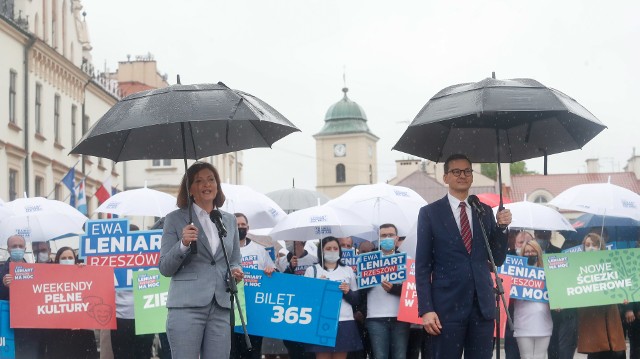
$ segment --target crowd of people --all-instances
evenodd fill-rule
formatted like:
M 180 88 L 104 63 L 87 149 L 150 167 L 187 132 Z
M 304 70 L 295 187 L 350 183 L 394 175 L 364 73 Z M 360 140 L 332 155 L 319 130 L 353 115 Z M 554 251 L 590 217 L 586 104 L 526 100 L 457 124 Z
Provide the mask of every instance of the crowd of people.
M 496 265 L 500 266 L 508 254 L 526 257 L 528 265 L 542 267 L 543 253 L 557 253 L 576 244 L 566 241 L 560 249 L 551 243 L 551 231 L 508 230 L 512 214 L 507 210 L 499 211 L 494 218 L 489 207 L 474 200 L 468 193 L 474 175 L 469 159 L 463 155 L 453 155 L 445 163 L 444 181 L 450 186 L 447 196 L 420 209 L 418 220 L 415 275 L 421 326 L 397 320 L 402 284 L 383 281 L 380 285 L 359 290 L 354 270 L 342 262 L 344 250 L 353 250 L 358 254 L 379 250 L 384 257 L 399 253 L 401 238 L 395 225 L 388 222 L 379 226 L 379 240 L 354 246 L 352 238 L 323 237 L 313 252 L 306 250 L 304 241 L 293 241 L 273 260 L 265 248 L 248 238 L 249 220 L 243 213 L 216 212 L 225 200 L 218 173 L 211 164 L 197 162 L 189 168 L 181 183 L 177 210 L 167 215 L 164 222 L 159 269 L 171 282 L 166 304 L 168 311 L 166 334 L 161 334 L 161 358 L 263 358 L 373 359 L 461 358 L 491 358 L 494 348 L 495 296 L 484 232 Z M 261 269 L 268 276 L 276 272 L 339 282 L 342 298 L 335 346 L 322 346 L 250 335 L 248 344 L 243 334 L 232 334 L 233 320 L 228 286 L 243 279 L 243 268 Z M 575 352 L 587 353 L 589 358 L 623 358 L 625 354 L 625 329 L 630 337 L 632 359 L 640 356 L 640 307 L 637 303 L 557 310 L 550 310 L 548 303 L 511 300 L 509 310 L 513 317 L 513 328 L 507 328 L 504 345 L 507 359 L 572 358 Z M 155 335 L 135 335 L 132 291 L 117 291 L 116 304 L 117 329 L 100 333 L 97 341 L 95 331 L 64 329 L 15 329 L 15 345 L 17 358 L 98 358 L 107 358 L 149 358 Z M 0 269 L 0 300 L 10 300 L 11 275 L 8 270 L 10 262 L 25 262 L 26 240 L 19 235 L 7 239 L 9 258 Z M 60 248 L 53 258 L 47 242 L 34 242 L 32 248 L 36 262 L 57 265 L 82 265 L 71 247 Z M 604 250 L 605 239 L 595 233 L 589 233 L 581 243 L 583 251 Z

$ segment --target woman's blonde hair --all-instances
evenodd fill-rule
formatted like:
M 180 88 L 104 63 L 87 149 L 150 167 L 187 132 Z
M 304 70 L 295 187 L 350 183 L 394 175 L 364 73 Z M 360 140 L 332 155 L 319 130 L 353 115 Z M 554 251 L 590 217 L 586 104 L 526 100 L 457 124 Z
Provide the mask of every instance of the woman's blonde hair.
M 537 242 L 536 240 L 532 239 L 526 241 L 523 245 L 522 250 L 522 254 L 524 254 L 526 250 L 526 247 L 529 246 L 534 249 L 537 254 L 537 259 L 536 266 L 539 267 L 543 267 L 543 265 L 542 256 L 543 252 L 540 246 Z

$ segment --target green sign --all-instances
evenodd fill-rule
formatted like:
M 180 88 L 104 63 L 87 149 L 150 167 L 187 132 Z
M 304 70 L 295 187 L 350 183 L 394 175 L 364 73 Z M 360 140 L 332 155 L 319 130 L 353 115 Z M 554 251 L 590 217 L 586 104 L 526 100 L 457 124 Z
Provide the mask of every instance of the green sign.
M 551 309 L 583 307 L 611 304 L 621 304 L 626 300 L 630 302 L 640 301 L 640 249 L 626 249 L 622 250 L 609 250 L 586 252 L 544 254 L 544 265 Z
M 170 279 L 161 275 L 158 269 L 153 269 L 142 271 L 134 271 L 133 283 L 135 322 L 135 330 L 137 335 L 143 334 L 162 333 L 166 331 L 166 323 L 167 313 L 166 302 L 170 283 Z
M 135 320 L 135 330 L 137 335 L 157 333 L 164 333 L 166 330 L 166 322 L 168 311 L 166 304 L 170 282 L 170 278 L 162 276 L 157 268 L 144 271 L 134 271 L 133 285 Z M 246 308 L 244 297 L 244 288 L 243 281 L 237 284 L 239 298 L 245 319 L 247 323 Z M 240 320 L 237 308 L 234 304 L 236 325 L 240 325 Z

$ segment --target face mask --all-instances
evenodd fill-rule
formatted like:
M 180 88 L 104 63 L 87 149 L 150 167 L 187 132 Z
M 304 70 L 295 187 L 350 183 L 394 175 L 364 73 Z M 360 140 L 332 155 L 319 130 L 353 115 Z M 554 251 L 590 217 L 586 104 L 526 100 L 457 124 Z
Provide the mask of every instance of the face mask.
M 73 265 L 75 264 L 75 260 L 73 259 L 60 259 L 59 263 L 63 265 Z
M 335 263 L 340 259 L 340 255 L 339 251 L 324 251 L 323 253 L 324 259 L 326 262 L 331 263 Z
M 38 252 L 37 257 L 37 262 L 40 263 L 45 263 L 49 261 L 50 259 L 49 254 L 46 252 Z
M 517 248 L 515 249 L 516 255 L 520 256 L 522 252 L 522 248 Z
M 12 261 L 17 262 L 22 261 L 24 257 L 25 251 L 26 250 L 22 249 L 15 248 L 10 251 L 10 257 Z
M 597 251 L 598 249 L 597 247 L 593 246 L 585 246 L 584 250 L 587 251 Z
M 247 228 L 238 228 L 239 238 L 240 240 L 244 240 L 246 238 L 247 232 Z
M 538 257 L 537 255 L 533 255 L 531 256 L 527 256 L 527 264 L 530 266 L 535 266 L 537 265 Z
M 395 240 L 392 238 L 385 238 L 380 240 L 380 246 L 382 250 L 386 251 L 390 251 L 394 249 L 395 249 Z

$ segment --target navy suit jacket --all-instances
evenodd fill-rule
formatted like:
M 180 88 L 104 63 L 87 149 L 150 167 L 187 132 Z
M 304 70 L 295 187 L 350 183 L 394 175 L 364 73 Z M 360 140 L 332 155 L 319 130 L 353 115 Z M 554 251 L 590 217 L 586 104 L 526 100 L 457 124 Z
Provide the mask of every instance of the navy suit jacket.
M 418 299 L 418 308 L 420 316 L 428 312 L 436 312 L 441 323 L 464 321 L 471 312 L 475 292 L 483 318 L 489 320 L 494 319 L 496 305 L 493 282 L 490 273 L 489 257 L 485 248 L 485 244 L 479 223 L 477 213 L 473 211 L 471 219 L 473 234 L 471 255 L 467 252 L 457 225 L 447 195 L 445 197 L 422 208 L 419 213 L 417 233 L 416 266 L 416 283 Z M 490 207 L 482 203 L 485 213 L 482 218 L 496 265 L 500 266 L 506 258 L 507 236 L 497 225 Z

